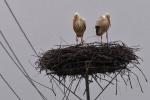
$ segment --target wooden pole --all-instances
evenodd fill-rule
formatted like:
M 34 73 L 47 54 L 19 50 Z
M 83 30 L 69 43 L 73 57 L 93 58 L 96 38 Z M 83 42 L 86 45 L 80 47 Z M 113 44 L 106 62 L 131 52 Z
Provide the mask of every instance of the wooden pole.
M 88 74 L 86 72 L 85 79 L 86 91 L 87 100 L 90 100 L 90 96 L 89 85 L 88 78 Z

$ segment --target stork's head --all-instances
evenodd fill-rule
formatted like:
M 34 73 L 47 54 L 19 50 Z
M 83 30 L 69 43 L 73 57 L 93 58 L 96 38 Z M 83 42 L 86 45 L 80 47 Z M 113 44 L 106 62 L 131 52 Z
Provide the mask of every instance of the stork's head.
M 74 19 L 78 19 L 79 18 L 79 14 L 80 13 L 76 12 L 74 14 Z
M 109 20 L 110 18 L 110 13 L 106 13 L 105 15 Z

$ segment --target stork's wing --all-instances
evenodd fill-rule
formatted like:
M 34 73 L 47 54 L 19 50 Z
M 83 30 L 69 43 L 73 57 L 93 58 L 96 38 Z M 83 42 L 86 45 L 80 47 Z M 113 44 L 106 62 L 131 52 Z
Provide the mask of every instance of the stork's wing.
M 84 18 L 80 18 L 82 25 L 83 29 L 82 27 L 82 30 L 84 33 L 86 29 L 86 22 Z
M 80 18 L 80 19 L 76 21 L 78 22 L 76 22 L 74 27 L 73 27 L 75 32 L 77 36 L 78 37 L 82 37 L 86 29 L 86 24 L 84 19 Z

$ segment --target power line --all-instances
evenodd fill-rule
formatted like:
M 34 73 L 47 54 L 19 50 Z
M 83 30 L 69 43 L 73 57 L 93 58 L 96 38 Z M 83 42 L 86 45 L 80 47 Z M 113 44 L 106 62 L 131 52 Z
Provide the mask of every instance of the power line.
M 36 51 L 34 47 L 27 36 L 25 32 L 21 26 L 21 25 L 17 19 L 15 15 L 11 9 L 7 1 L 8 0 L 4 0 L 5 3 L 9 10 L 9 11 L 13 17 L 17 24 L 22 33 L 30 46 L 32 50 L 33 50 L 37 57 L 39 57 L 37 52 Z M 52 77 L 55 77 L 51 75 L 49 75 Z M 57 79 L 56 81 L 58 81 Z
M 25 32 L 21 26 L 21 25 L 17 19 L 15 15 L 11 9 L 7 1 L 8 0 L 4 0 L 5 3 L 13 17 L 17 24 L 19 28 L 23 34 L 29 44 L 36 55 L 38 56 L 38 55 L 35 49 L 27 36 Z
M 0 72 L 0 75 L 2 79 L 6 84 L 9 88 L 14 94 L 18 99 L 18 100 L 22 100 L 21 99 L 19 96 L 10 85 L 6 80 Z
M 0 44 L 5 51 L 9 56 L 13 62 L 14 62 L 17 67 L 22 73 L 24 76 L 28 78 L 26 75 L 19 66 L 13 58 L 5 47 L 1 42 L 0 40 Z M 43 83 L 38 82 L 31 78 L 30 78 L 32 81 L 40 85 L 41 86 L 46 88 L 52 91 L 54 91 L 49 87 L 48 86 L 41 84 Z
M 22 71 L 23 70 L 23 72 L 22 73 L 24 73 L 29 82 L 28 80 L 37 91 L 39 93 L 43 100 L 47 100 L 44 95 L 40 91 L 35 85 L 32 81 L 31 78 L 29 76 L 23 65 L 22 64 L 11 47 L 1 30 L 0 30 L 0 33 L 10 50 L 12 52 L 17 62 L 18 62 L 19 65 L 20 65 L 19 70 Z M 2 47 L 5 49 L 5 52 L 7 50 L 1 42 Z M 7 54 L 9 54 L 9 52 L 7 51 Z M 20 68 L 20 67 L 22 67 Z M 21 69 L 21 68 L 23 68 Z M 9 57 L 10 57 L 10 56 Z M 12 59 L 12 58 L 11 58 Z M 14 60 L 13 60 L 14 61 Z

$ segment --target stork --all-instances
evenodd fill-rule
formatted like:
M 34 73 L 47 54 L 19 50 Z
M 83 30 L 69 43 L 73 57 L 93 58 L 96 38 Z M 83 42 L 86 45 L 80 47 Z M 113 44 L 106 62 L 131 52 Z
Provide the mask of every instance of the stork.
M 110 16 L 110 15 L 111 14 L 107 13 L 104 15 L 100 16 L 98 20 L 97 19 L 95 27 L 96 30 L 96 34 L 97 36 L 101 36 L 101 44 L 102 42 L 102 36 L 105 32 L 106 34 L 107 44 L 108 42 L 108 30 L 111 25 Z
M 74 13 L 73 22 L 73 28 L 76 34 L 76 41 L 78 45 L 78 38 L 81 38 L 81 43 L 83 43 L 84 42 L 83 37 L 84 33 L 86 29 L 86 24 L 85 19 L 80 16 L 78 12 L 76 12 Z

